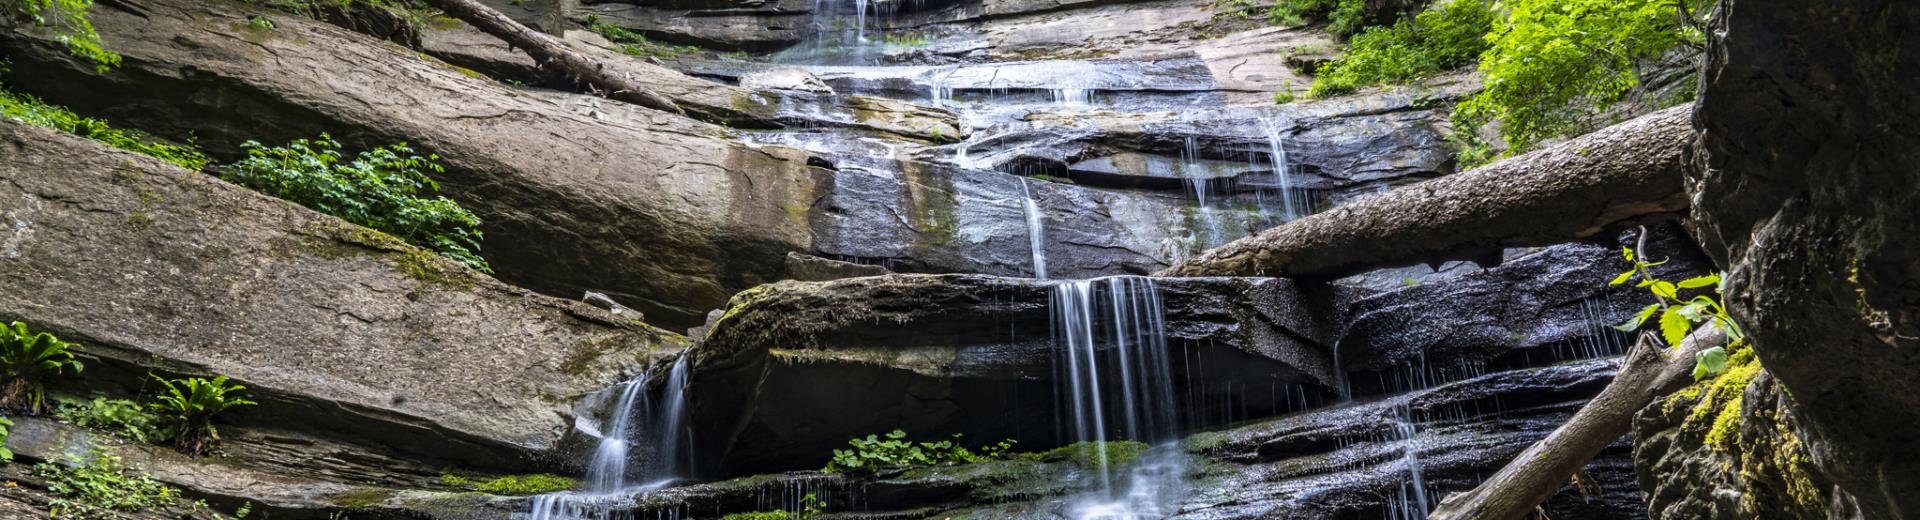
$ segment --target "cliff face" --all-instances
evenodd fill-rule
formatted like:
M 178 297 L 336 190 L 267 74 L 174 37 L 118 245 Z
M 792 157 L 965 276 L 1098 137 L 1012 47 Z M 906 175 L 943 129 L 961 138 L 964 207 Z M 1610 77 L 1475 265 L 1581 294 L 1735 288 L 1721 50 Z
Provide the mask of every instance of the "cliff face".
M 1705 250 L 1730 271 L 1728 304 L 1749 332 L 1760 361 L 1790 396 L 1813 465 L 1856 498 L 1867 517 L 1910 518 L 1920 506 L 1920 461 L 1911 455 L 1920 438 L 1920 394 L 1911 387 L 1920 377 L 1920 247 L 1913 239 L 1920 225 L 1920 169 L 1920 91 L 1911 86 L 1911 71 L 1920 68 L 1920 11 L 1900 1 L 1860 0 L 1808 5 L 1750 1 L 1728 2 L 1716 19 L 1696 117 L 1698 171 L 1691 176 L 1692 228 Z

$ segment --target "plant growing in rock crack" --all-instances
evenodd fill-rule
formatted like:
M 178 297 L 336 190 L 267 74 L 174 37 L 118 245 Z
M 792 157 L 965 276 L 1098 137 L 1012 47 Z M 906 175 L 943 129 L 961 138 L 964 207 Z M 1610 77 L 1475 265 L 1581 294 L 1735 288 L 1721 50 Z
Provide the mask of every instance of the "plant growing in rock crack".
M 111 433 L 136 442 L 149 442 L 158 436 L 155 430 L 156 417 L 145 408 L 130 400 L 119 400 L 96 397 L 90 401 L 70 402 L 57 402 L 54 408 L 54 417 L 79 427 Z
M 43 462 L 34 467 L 35 473 L 46 481 L 46 490 L 55 498 L 49 503 L 49 511 L 55 518 L 110 519 L 121 518 L 120 513 L 130 513 L 174 506 L 181 494 L 178 490 L 126 466 L 120 457 L 113 455 L 106 447 L 95 445 L 84 455 L 67 454 L 67 463 Z
M 76 359 L 70 348 L 75 345 L 60 340 L 46 332 L 32 333 L 23 322 L 14 322 L 5 327 L 0 327 L 0 370 L 4 370 L 5 382 L 0 384 L 0 408 L 28 415 L 38 415 L 44 412 L 44 380 L 46 376 L 60 373 L 69 368 L 78 373 L 85 366 Z
M 832 459 L 822 471 L 828 473 L 841 473 L 853 475 L 869 476 L 886 469 L 971 463 L 1005 456 L 1014 441 L 1009 440 L 984 448 L 982 452 L 994 455 L 990 457 L 979 455 L 959 444 L 961 434 L 955 434 L 951 440 L 935 442 L 916 442 L 907 440 L 905 431 L 896 429 L 883 437 L 875 435 L 851 439 L 847 450 L 834 450 Z
M 105 48 L 104 43 L 89 19 L 89 12 L 94 0 L 0 0 L 0 13 L 38 26 L 51 28 L 58 36 L 58 41 L 67 46 L 69 53 L 94 65 L 97 72 L 104 73 L 121 63 L 121 57 Z
M 14 423 L 10 420 L 0 416 L 0 462 L 12 461 L 13 456 L 12 452 L 5 447 L 5 443 L 9 435 L 10 429 Z
M 229 384 L 226 376 L 217 376 L 211 380 L 197 377 L 171 380 L 153 376 L 164 387 L 157 401 L 151 405 L 161 417 L 160 439 L 169 439 L 176 448 L 196 457 L 208 453 L 218 441 L 218 434 L 212 419 L 229 408 L 257 404 L 240 396 L 245 387 L 237 384 Z
M 1622 285 L 1639 276 L 1638 286 L 1648 289 L 1658 300 L 1615 328 L 1624 332 L 1640 330 L 1657 314 L 1658 330 L 1661 337 L 1670 347 L 1677 346 L 1698 326 L 1704 323 L 1718 327 L 1726 334 L 1728 345 L 1709 348 L 1697 353 L 1693 378 L 1699 380 L 1718 374 L 1724 369 L 1729 353 L 1744 344 L 1745 334 L 1715 297 L 1702 294 L 1683 299 L 1680 292 L 1711 287 L 1714 295 L 1723 295 L 1726 281 L 1720 274 L 1714 273 L 1686 279 L 1676 283 L 1657 279 L 1650 274 L 1650 269 L 1667 261 L 1651 262 L 1632 248 L 1623 246 L 1623 255 L 1634 267 L 1612 279 L 1609 285 Z
M 491 272 L 487 263 L 479 254 L 479 218 L 456 202 L 443 196 L 421 197 L 440 188 L 427 174 L 444 172 L 437 155 L 419 155 L 404 143 L 368 149 L 347 160 L 340 151 L 340 144 L 325 133 L 315 140 L 295 140 L 284 146 L 270 148 L 252 140 L 243 144 L 248 157 L 220 169 L 221 178 L 388 234 L 484 272 Z

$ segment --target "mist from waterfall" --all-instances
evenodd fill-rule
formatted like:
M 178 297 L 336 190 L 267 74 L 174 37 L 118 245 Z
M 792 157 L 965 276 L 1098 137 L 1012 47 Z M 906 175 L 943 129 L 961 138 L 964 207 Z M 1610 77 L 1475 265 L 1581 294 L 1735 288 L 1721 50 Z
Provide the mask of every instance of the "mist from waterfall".
M 1081 520 L 1127 520 L 1169 517 L 1186 492 L 1184 455 L 1175 445 L 1181 413 L 1173 391 L 1173 373 L 1167 339 L 1164 306 L 1157 286 L 1151 278 L 1123 276 L 1061 283 L 1052 289 L 1050 305 L 1057 362 L 1066 421 L 1072 441 L 1089 443 L 1095 461 L 1108 461 L 1108 442 L 1122 440 L 1141 441 L 1153 446 L 1121 476 L 1112 465 L 1100 464 L 1094 470 L 1098 485 L 1092 492 L 1069 504 L 1069 516 Z
M 600 437 L 582 480 L 587 489 L 544 494 L 534 497 L 526 519 L 531 520 L 608 520 L 632 505 L 632 494 L 668 487 L 682 476 L 682 462 L 688 458 L 684 448 L 686 390 L 691 374 L 690 357 L 682 353 L 668 371 L 657 400 L 651 391 L 653 372 L 646 372 L 609 390 L 617 397 L 600 427 L 579 427 L 596 430 Z M 649 448 L 635 454 L 633 446 Z

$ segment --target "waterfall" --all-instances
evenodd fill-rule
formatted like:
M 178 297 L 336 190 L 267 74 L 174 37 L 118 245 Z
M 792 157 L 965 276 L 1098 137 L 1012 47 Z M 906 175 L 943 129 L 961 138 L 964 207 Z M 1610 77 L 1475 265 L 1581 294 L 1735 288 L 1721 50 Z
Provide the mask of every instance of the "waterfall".
M 617 397 L 600 431 L 600 440 L 587 466 L 584 490 L 549 493 L 534 497 L 527 518 L 531 520 L 606 520 L 631 503 L 631 494 L 665 487 L 677 480 L 679 465 L 685 454 L 681 445 L 684 434 L 685 392 L 690 376 L 690 356 L 683 353 L 670 368 L 658 400 L 649 392 L 651 373 L 646 372 L 613 388 Z M 639 468 L 629 469 L 635 455 L 629 448 L 640 442 L 651 442 Z M 628 477 L 637 473 L 639 484 L 630 484 Z
M 1271 118 L 1261 118 L 1262 126 L 1268 141 L 1270 159 L 1279 188 L 1279 195 L 1283 203 L 1283 219 L 1289 221 L 1302 217 L 1302 208 L 1296 205 L 1296 198 L 1302 198 L 1299 205 L 1304 206 L 1305 200 L 1292 185 L 1280 123 Z
M 1047 279 L 1047 273 L 1046 254 L 1044 248 L 1044 215 L 1041 211 L 1033 195 L 1027 178 L 1023 177 L 1020 180 L 1024 196 L 1024 210 L 1030 244 L 1033 276 L 1041 281 Z
M 1173 393 L 1173 376 L 1165 330 L 1164 307 L 1157 287 L 1150 278 L 1125 276 L 1063 283 L 1052 288 L 1050 306 L 1058 363 L 1066 399 L 1064 419 L 1071 424 L 1072 441 L 1091 443 L 1095 461 L 1107 461 L 1109 441 L 1122 439 L 1158 444 L 1133 464 L 1121 487 L 1116 486 L 1115 469 L 1104 463 L 1094 468 L 1099 486 L 1095 493 L 1073 503 L 1071 516 L 1080 520 L 1129 520 L 1170 516 L 1184 491 L 1184 461 L 1173 441 L 1177 439 L 1179 412 Z
M 1430 508 L 1422 475 L 1419 455 L 1418 430 L 1412 420 L 1410 407 L 1405 404 L 1396 407 L 1397 416 L 1394 425 L 1395 432 L 1404 445 L 1401 463 L 1408 473 L 1408 479 L 1402 482 L 1396 493 L 1396 503 L 1390 504 L 1387 517 L 1391 520 L 1422 520 L 1428 517 Z

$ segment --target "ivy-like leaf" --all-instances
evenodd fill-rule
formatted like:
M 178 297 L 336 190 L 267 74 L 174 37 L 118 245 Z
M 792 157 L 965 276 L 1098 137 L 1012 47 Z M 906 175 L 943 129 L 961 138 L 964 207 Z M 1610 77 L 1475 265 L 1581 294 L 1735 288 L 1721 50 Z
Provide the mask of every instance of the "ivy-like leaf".
M 1673 283 L 1664 281 L 1657 281 L 1648 288 L 1656 295 L 1668 299 L 1677 299 L 1677 288 Z
M 1623 284 L 1630 279 L 1633 275 L 1637 274 L 1638 269 L 1636 267 L 1635 269 L 1631 269 L 1619 275 L 1608 284 L 1611 286 L 1617 286 Z
M 1692 323 L 1679 313 L 1679 307 L 1670 307 L 1660 316 L 1660 329 L 1663 337 L 1670 347 L 1677 347 L 1691 331 Z
M 1708 274 L 1684 280 L 1678 283 L 1678 288 L 1683 289 L 1688 289 L 1712 286 L 1719 284 L 1721 278 L 1716 274 Z
M 1697 323 L 1708 319 L 1714 317 L 1710 304 L 1697 299 L 1687 304 L 1679 307 L 1677 312 L 1690 321 Z
M 1640 328 L 1645 322 L 1650 317 L 1659 309 L 1660 305 L 1656 303 L 1649 305 L 1641 311 L 1634 318 L 1612 327 L 1623 332 L 1632 332 Z
M 1692 376 L 1697 381 L 1719 375 L 1724 369 L 1729 356 L 1723 347 L 1714 347 L 1702 351 L 1696 354 L 1696 364 Z

